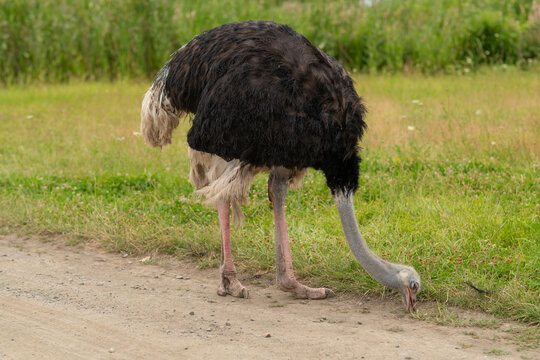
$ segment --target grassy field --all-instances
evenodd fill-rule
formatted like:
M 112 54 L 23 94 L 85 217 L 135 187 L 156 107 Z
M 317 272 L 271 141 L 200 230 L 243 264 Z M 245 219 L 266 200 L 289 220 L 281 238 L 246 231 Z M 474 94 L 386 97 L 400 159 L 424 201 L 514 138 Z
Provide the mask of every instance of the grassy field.
M 484 310 L 497 315 L 533 324 L 540 323 L 540 208 L 539 189 L 540 169 L 540 74 L 509 69 L 481 72 L 472 76 L 423 77 L 355 75 L 358 92 L 364 95 L 369 109 L 369 130 L 362 144 L 364 149 L 359 190 L 354 200 L 362 233 L 374 251 L 386 259 L 414 265 L 422 276 L 423 286 L 420 299 Z M 140 101 L 150 82 L 74 83 L 63 85 L 41 85 L 0 89 L 0 233 L 61 234 L 74 243 L 87 240 L 98 241 L 108 248 L 138 254 L 156 251 L 199 258 L 201 266 L 216 266 L 219 261 L 219 231 L 215 211 L 200 204 L 189 183 L 185 134 L 190 121 L 181 122 L 171 145 L 161 151 L 147 147 L 138 133 Z M 287 202 L 294 263 L 298 274 L 310 283 L 356 293 L 385 294 L 389 292 L 369 277 L 352 257 L 344 239 L 337 213 L 321 172 L 311 171 L 300 189 L 291 191 Z M 251 191 L 244 226 L 233 230 L 233 252 L 239 269 L 248 273 L 263 269 L 272 271 L 274 264 L 273 221 L 267 198 L 266 175 L 260 175 Z M 490 293 L 483 296 L 465 285 L 466 280 Z

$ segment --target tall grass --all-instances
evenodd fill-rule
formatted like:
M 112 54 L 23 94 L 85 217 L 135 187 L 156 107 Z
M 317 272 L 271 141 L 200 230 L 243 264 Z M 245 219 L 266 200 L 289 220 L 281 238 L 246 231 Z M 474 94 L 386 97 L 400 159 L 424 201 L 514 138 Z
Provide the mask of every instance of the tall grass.
M 291 25 L 328 53 L 336 57 L 350 68 L 365 71 L 399 72 L 404 71 L 443 72 L 470 71 L 483 64 L 517 64 L 525 66 L 540 56 L 540 6 L 531 0 L 449 0 L 443 1 L 421 0 L 396 0 L 374 1 L 372 6 L 361 6 L 358 0 L 268 1 L 208 0 L 203 1 L 185 0 L 0 0 L 0 66 L 1 82 L 7 84 L 37 81 L 65 81 L 71 78 L 100 79 L 152 76 L 167 60 L 172 52 L 201 32 L 227 22 L 255 19 L 273 20 Z

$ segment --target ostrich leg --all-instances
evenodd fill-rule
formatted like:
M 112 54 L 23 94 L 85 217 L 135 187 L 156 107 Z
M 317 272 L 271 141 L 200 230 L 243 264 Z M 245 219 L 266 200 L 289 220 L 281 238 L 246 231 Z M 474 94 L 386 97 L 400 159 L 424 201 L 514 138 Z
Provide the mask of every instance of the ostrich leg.
M 225 296 L 229 294 L 235 297 L 248 298 L 248 291 L 239 281 L 236 276 L 237 272 L 233 262 L 230 244 L 230 214 L 229 216 L 230 202 L 220 201 L 217 205 L 220 228 L 221 236 L 221 256 L 220 277 L 220 284 L 218 290 L 218 295 Z
M 277 284 L 284 291 L 292 292 L 298 298 L 321 299 L 328 297 L 333 296 L 333 291 L 323 288 L 311 288 L 299 283 L 294 276 L 290 247 L 285 214 L 285 201 L 288 191 L 288 187 L 290 170 L 282 167 L 276 167 L 271 170 L 268 184 L 269 188 L 269 197 L 273 204 L 275 224 L 276 260 Z

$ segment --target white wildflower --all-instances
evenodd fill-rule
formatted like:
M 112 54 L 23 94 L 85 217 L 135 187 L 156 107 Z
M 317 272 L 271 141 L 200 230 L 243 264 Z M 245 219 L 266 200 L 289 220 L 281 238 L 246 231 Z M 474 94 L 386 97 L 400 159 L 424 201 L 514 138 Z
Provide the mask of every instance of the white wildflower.
M 407 129 L 410 131 L 414 131 L 415 129 L 415 127 L 411 125 L 407 126 Z

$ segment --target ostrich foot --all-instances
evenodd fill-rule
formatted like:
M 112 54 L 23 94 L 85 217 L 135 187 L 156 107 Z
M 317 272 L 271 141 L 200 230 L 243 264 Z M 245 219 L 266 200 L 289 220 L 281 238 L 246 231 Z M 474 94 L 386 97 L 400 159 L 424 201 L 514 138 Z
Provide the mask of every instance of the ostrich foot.
M 239 281 L 236 276 L 236 271 L 233 272 L 225 271 L 221 267 L 220 272 L 221 281 L 217 291 L 218 295 L 222 296 L 231 295 L 235 297 L 242 298 L 249 298 L 249 293 L 247 289 Z
M 301 299 L 311 299 L 316 300 L 334 297 L 335 295 L 332 290 L 324 288 L 312 288 L 302 284 L 295 280 L 288 280 L 284 281 L 278 281 L 280 289 L 284 291 L 293 293 L 296 298 Z

